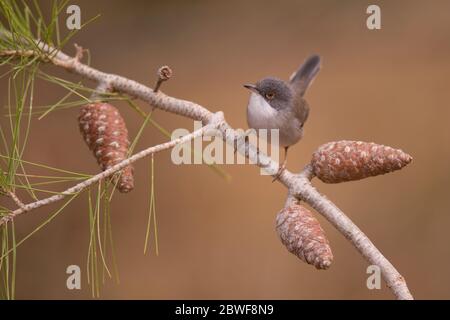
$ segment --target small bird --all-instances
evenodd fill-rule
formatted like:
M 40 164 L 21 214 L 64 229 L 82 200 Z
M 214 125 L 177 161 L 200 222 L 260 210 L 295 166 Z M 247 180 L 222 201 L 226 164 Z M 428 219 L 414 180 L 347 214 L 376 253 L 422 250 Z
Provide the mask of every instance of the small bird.
M 247 122 L 250 128 L 255 129 L 268 129 L 268 138 L 270 141 L 270 129 L 279 129 L 279 145 L 283 147 L 285 152 L 283 162 L 275 176 L 274 181 L 278 178 L 286 165 L 288 148 L 296 143 L 303 137 L 303 128 L 309 114 L 309 105 L 303 97 L 319 71 L 321 62 L 320 56 L 313 55 L 307 58 L 297 71 L 292 74 L 288 82 L 272 77 L 268 77 L 261 80 L 254 84 L 245 84 L 244 87 L 252 91 L 247 108 Z

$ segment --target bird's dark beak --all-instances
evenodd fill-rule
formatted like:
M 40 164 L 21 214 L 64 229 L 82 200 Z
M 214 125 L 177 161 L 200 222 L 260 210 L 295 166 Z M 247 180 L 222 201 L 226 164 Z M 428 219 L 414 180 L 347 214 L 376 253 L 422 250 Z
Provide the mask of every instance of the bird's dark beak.
M 251 84 L 244 84 L 243 86 L 248 89 L 256 93 L 258 93 L 258 91 L 255 85 Z

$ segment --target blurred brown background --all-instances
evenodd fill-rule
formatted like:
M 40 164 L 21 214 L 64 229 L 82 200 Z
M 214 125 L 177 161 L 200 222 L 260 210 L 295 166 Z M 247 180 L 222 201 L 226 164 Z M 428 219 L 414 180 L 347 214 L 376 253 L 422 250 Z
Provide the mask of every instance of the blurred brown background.
M 246 129 L 245 110 L 249 93 L 241 85 L 271 74 L 286 79 L 310 53 L 319 53 L 323 59 L 323 68 L 307 95 L 312 109 L 303 142 L 290 150 L 288 169 L 298 171 L 307 163 L 316 147 L 331 140 L 348 139 L 372 141 L 404 149 L 414 157 L 413 163 L 399 172 L 358 182 L 336 185 L 314 184 L 350 216 L 406 278 L 413 294 L 420 299 L 450 299 L 450 223 L 448 190 L 450 182 L 449 110 L 450 54 L 450 1 L 326 1 L 72 1 L 81 7 L 83 21 L 101 12 L 101 17 L 77 35 L 74 41 L 91 50 L 93 67 L 153 85 L 157 68 L 164 64 L 171 65 L 176 75 L 162 88 L 167 94 L 197 102 L 214 111 L 223 110 L 230 125 Z M 274 226 L 275 215 L 284 203 L 287 190 L 267 177 L 261 177 L 256 167 L 239 165 L 222 166 L 234 177 L 229 184 L 204 166 L 175 166 L 170 161 L 170 152 L 156 156 L 156 195 L 160 254 L 143 254 L 148 201 L 148 160 L 136 164 L 136 189 L 128 195 L 117 194 L 112 203 L 113 230 L 120 274 L 120 285 L 110 280 L 102 287 L 101 298 L 142 299 L 389 299 L 394 296 L 385 288 L 370 291 L 366 287 L 366 263 L 353 247 L 324 219 L 319 218 L 330 240 L 336 259 L 328 271 L 318 271 L 289 254 L 279 241 Z M 17 298 L 74 299 L 91 297 L 85 273 L 89 236 L 86 195 L 82 195 L 51 223 L 18 249 Z M 76 118 L 79 110 L 57 111 L 40 121 L 34 121 L 25 159 L 75 171 L 95 173 L 99 168 L 79 135 Z M 19 217 L 16 222 L 19 239 L 28 233 L 56 208 L 59 204 Z M 62 89 L 41 82 L 36 89 L 37 104 L 52 104 L 65 93 Z M 171 131 L 180 127 L 192 129 L 192 121 L 157 110 L 155 119 Z M 82 291 L 67 291 L 65 269 L 72 263 L 82 267 Z M 366 9 L 369 4 L 379 4 L 382 11 L 382 30 L 372 32 L 366 28 Z M 143 120 L 124 104 L 118 104 L 134 137 Z M 149 126 L 137 150 L 166 140 L 159 132 Z M 45 71 L 74 80 L 79 78 L 48 66 Z M 6 105 L 6 82 L 2 79 L 0 89 L 1 106 Z M 1 117 L 0 124 L 7 128 L 6 118 Z

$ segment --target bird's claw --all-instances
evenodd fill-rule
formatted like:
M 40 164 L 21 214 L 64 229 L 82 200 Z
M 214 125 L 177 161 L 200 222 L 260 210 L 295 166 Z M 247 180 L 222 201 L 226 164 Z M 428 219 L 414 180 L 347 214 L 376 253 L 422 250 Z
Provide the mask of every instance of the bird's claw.
M 286 164 L 284 161 L 279 168 L 272 181 L 272 183 L 279 179 L 282 173 L 286 168 Z

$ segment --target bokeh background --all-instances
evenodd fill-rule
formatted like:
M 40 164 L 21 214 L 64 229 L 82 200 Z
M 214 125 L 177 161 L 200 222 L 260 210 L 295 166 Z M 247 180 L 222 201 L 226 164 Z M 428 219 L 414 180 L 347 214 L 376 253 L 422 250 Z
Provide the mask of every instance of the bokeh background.
M 285 78 L 311 53 L 320 53 L 324 67 L 306 96 L 312 108 L 303 141 L 290 150 L 288 169 L 298 171 L 308 162 L 313 151 L 322 143 L 342 139 L 366 140 L 401 148 L 414 156 L 413 163 L 399 172 L 362 181 L 330 186 L 315 180 L 315 185 L 349 215 L 405 277 L 413 294 L 420 299 L 450 299 L 450 200 L 449 95 L 450 71 L 450 1 L 440 1 L 94 1 L 71 1 L 81 7 L 83 22 L 99 13 L 101 17 L 78 34 L 73 41 L 89 49 L 94 67 L 154 85 L 156 68 L 167 63 L 174 71 L 174 77 L 162 88 L 167 94 L 197 102 L 214 111 L 222 110 L 233 127 L 246 128 L 245 110 L 249 94 L 241 85 L 269 75 Z M 319 217 L 331 243 L 335 259 L 329 271 L 318 271 L 289 254 L 279 241 L 275 229 L 275 216 L 284 204 L 286 190 L 252 166 L 234 165 L 222 166 L 232 177 L 231 182 L 225 181 L 205 166 L 174 166 L 168 152 L 156 156 L 156 199 L 160 256 L 155 256 L 153 244 L 147 256 L 143 254 L 149 188 L 148 161 L 136 163 L 136 188 L 131 194 L 117 194 L 112 202 L 113 229 L 121 284 L 108 280 L 101 288 L 101 299 L 388 299 L 393 297 L 386 287 L 371 291 L 366 288 L 366 263 L 353 247 L 323 218 Z M 84 194 L 47 226 L 22 245 L 18 250 L 16 290 L 18 299 L 78 299 L 91 297 L 85 270 L 89 240 L 87 199 Z M 40 121 L 34 120 L 25 159 L 78 172 L 97 173 L 99 168 L 78 133 L 77 109 L 55 112 Z M 36 210 L 15 220 L 19 239 L 27 234 L 61 204 Z M 36 85 L 36 104 L 52 104 L 66 92 L 60 88 L 43 82 Z M 177 128 L 192 129 L 192 121 L 156 110 L 155 120 L 171 131 Z M 82 291 L 66 289 L 66 267 L 72 263 L 82 267 Z M 382 9 L 382 30 L 371 31 L 366 28 L 366 7 L 377 3 Z M 143 120 L 125 104 L 117 103 L 134 137 Z M 159 132 L 149 126 L 138 146 L 138 150 L 166 140 Z M 3 78 L 0 82 L 0 101 L 3 107 L 7 102 L 7 83 Z M 73 80 L 79 78 L 52 67 L 45 67 L 47 72 Z M 1 116 L 0 126 L 8 128 L 7 118 Z

